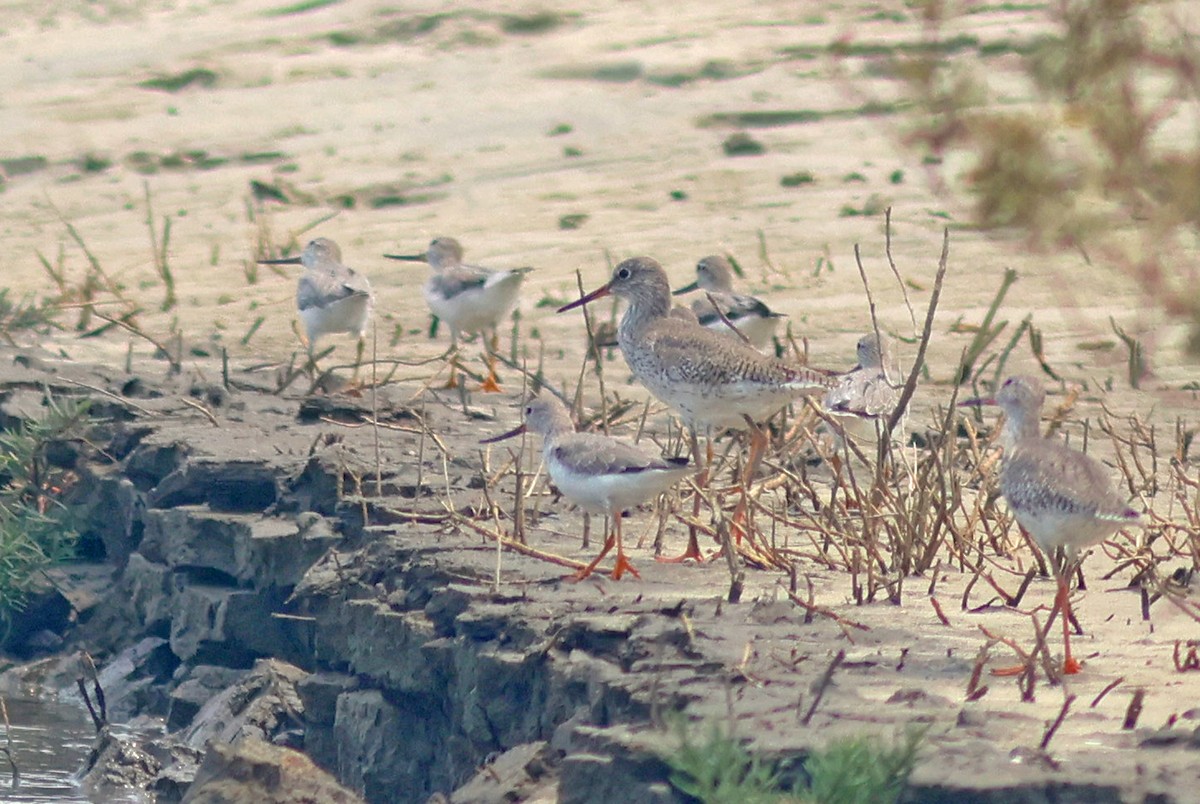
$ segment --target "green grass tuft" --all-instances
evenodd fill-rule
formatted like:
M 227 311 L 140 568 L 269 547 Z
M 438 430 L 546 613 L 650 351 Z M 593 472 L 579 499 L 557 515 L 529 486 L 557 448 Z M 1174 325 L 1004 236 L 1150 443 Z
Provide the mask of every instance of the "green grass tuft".
M 59 499 L 63 490 L 69 486 L 73 475 L 67 470 L 52 464 L 46 456 L 53 445 L 81 438 L 89 425 L 87 400 L 58 401 L 47 395 L 47 414 L 40 420 L 25 419 L 13 429 L 0 433 L 0 630 L 5 629 L 23 608 L 29 596 L 43 586 L 45 571 L 74 556 L 79 534 L 69 524 L 68 512 Z
M 910 729 L 896 745 L 890 745 L 874 735 L 835 741 L 822 750 L 813 752 L 804 763 L 807 786 L 802 779 L 787 785 L 779 768 L 772 763 L 751 753 L 749 749 L 714 722 L 708 724 L 700 741 L 694 738 L 683 715 L 677 714 L 670 725 L 679 742 L 678 750 L 664 758 L 671 770 L 669 780 L 676 789 L 704 804 L 800 804 L 805 801 L 820 804 L 895 804 L 904 792 L 915 764 L 926 729 Z
M 205 89 L 214 86 L 219 77 L 214 71 L 203 68 L 194 68 L 177 74 L 160 76 L 142 81 L 138 85 L 143 88 L 176 93 L 194 84 Z
M 585 213 L 577 213 L 565 215 L 560 217 L 558 225 L 561 230 L 573 230 L 581 228 L 590 216 Z
M 780 180 L 781 187 L 795 187 L 813 183 L 815 182 L 815 175 L 810 171 L 800 171 L 783 176 Z
M 97 173 L 104 172 L 112 166 L 111 160 L 104 156 L 93 153 L 87 153 L 79 159 L 77 163 L 80 170 L 86 173 Z
M 678 750 L 666 758 L 672 769 L 670 781 L 678 790 L 697 799 L 704 804 L 764 804 L 781 802 L 785 799 L 778 774 L 762 760 L 754 756 L 734 738 L 727 736 L 717 722 L 710 722 L 702 741 L 693 742 L 681 717 L 675 727 L 680 743 Z
M 760 155 L 766 152 L 766 148 L 763 144 L 744 132 L 738 132 L 729 136 L 722 144 L 722 148 L 727 156 L 749 156 Z
M 271 17 L 280 16 L 287 16 L 305 13 L 336 4 L 342 0 L 301 0 L 298 2 L 265 11 L 265 16 Z
M 559 13 L 551 11 L 541 11 L 526 15 L 506 15 L 501 18 L 501 28 L 505 33 L 514 34 L 535 34 L 549 32 L 563 23 L 563 17 Z
M 891 804 L 899 800 L 915 765 L 919 746 L 926 731 L 913 729 L 909 731 L 899 744 L 889 747 L 879 737 L 867 736 L 834 742 L 824 749 L 811 755 L 803 766 L 810 778 L 809 794 L 812 799 L 823 804 Z
M 0 172 L 10 178 L 17 176 L 38 172 L 49 167 L 49 160 L 43 156 L 37 155 L 4 159 L 0 159 Z

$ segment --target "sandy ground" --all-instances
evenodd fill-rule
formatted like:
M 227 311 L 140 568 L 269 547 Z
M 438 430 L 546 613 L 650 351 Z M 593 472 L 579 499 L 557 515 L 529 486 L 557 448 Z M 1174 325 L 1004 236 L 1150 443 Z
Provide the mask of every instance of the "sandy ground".
M 730 158 L 720 148 L 733 127 L 700 124 L 714 113 L 778 110 L 842 111 L 898 97 L 897 82 L 869 77 L 869 60 L 789 57 L 800 48 L 820 50 L 836 40 L 910 42 L 920 37 L 917 22 L 882 18 L 872 3 L 799 14 L 794 4 L 615 4 L 567 18 L 546 34 L 506 33 L 502 15 L 532 13 L 522 3 L 442 13 L 440 4 L 398 11 L 384 4 L 336 2 L 306 13 L 286 13 L 287 3 L 238 3 L 5 5 L 1 114 L 5 160 L 44 157 L 44 167 L 24 174 L 9 164 L 2 218 L 6 279 L 15 292 L 43 290 L 48 280 L 36 254 L 55 260 L 61 244 L 68 278 L 81 282 L 87 262 L 64 228 L 70 221 L 107 272 L 149 309 L 162 299 L 146 223 L 146 187 L 158 218 L 172 216 L 169 256 L 181 305 L 167 314 L 141 316 L 145 330 L 164 339 L 174 322 L 193 341 L 219 340 L 238 358 L 280 357 L 293 347 L 291 280 L 266 270 L 250 285 L 245 269 L 262 241 L 277 248 L 321 233 L 340 242 L 348 263 L 369 276 L 379 290 L 382 343 L 401 325 L 400 355 L 431 354 L 437 348 L 418 335 L 427 319 L 416 293 L 425 271 L 379 259 L 383 251 L 419 251 L 435 234 L 455 235 L 473 260 L 498 266 L 535 265 L 523 307 L 542 335 L 559 343 L 577 341 L 579 320 L 532 307 L 542 296 L 567 297 L 578 269 L 589 286 L 605 279 L 606 259 L 649 253 L 682 282 L 700 255 L 727 250 L 744 264 L 751 288 L 788 315 L 821 364 L 844 365 L 868 317 L 851 250 L 860 243 L 886 326 L 910 335 L 912 328 L 883 260 L 882 218 L 838 215 L 875 197 L 895 207 L 894 253 L 904 275 L 928 289 L 945 224 L 966 219 L 966 197 L 933 195 L 919 156 L 897 144 L 906 126 L 901 117 L 860 115 L 751 131 L 767 148 L 763 156 Z M 953 320 L 978 321 L 1006 266 L 1021 273 L 1005 311 L 1014 322 L 1030 312 L 1047 334 L 1047 357 L 1075 380 L 1120 378 L 1123 351 L 1079 351 L 1078 344 L 1113 339 L 1107 315 L 1152 345 L 1162 384 L 1177 387 L 1195 368 L 1177 365 L 1181 333 L 1143 305 L 1133 282 L 1086 266 L 1078 255 L 1029 255 L 1014 238 L 957 230 L 935 349 L 935 368 L 956 356 L 970 335 L 946 336 Z M 1014 40 L 1036 32 L 1036 12 L 970 15 L 960 24 L 985 41 Z M 211 71 L 215 83 L 170 93 L 142 87 L 140 82 L 197 68 Z M 299 204 L 264 203 L 253 224 L 247 212 L 252 179 L 284 188 Z M 171 156 L 196 152 L 227 161 L 215 167 L 171 166 Z M 354 195 L 357 206 L 302 234 L 344 195 Z M 391 195 L 416 199 L 408 205 L 370 208 L 370 200 Z M 786 189 L 780 178 L 810 170 L 814 183 Z M 112 162 L 106 170 L 87 172 L 79 166 L 88 155 Z M 577 230 L 560 230 L 560 217 L 589 215 Z M 268 320 L 244 347 L 240 340 L 260 313 Z M 588 79 L 603 67 L 625 81 Z M 96 348 L 124 351 L 124 339 L 109 339 Z M 702 76 L 671 87 L 671 76 Z M 760 231 L 771 263 L 760 257 Z
M 1170 432 L 1180 415 L 1195 423 L 1195 393 L 1180 389 L 1198 373 L 1182 355 L 1183 327 L 1164 320 L 1127 277 L 1087 266 L 1079 255 L 1031 254 L 1015 236 L 971 230 L 966 196 L 934 193 L 919 154 L 902 147 L 903 118 L 852 114 L 750 132 L 767 147 L 761 156 L 728 157 L 721 145 L 735 128 L 701 122 L 719 113 L 778 110 L 844 111 L 899 96 L 895 82 L 871 76 L 869 60 L 795 56 L 838 40 L 904 42 L 918 39 L 920 26 L 904 9 L 852 2 L 832 12 L 790 3 L 605 3 L 538 34 L 506 31 L 504 15 L 536 11 L 522 2 L 478 8 L 335 1 L 302 12 L 281 2 L 1 3 L 0 113 L 5 284 L 14 295 L 44 292 L 49 283 L 37 254 L 64 265 L 69 282 L 82 282 L 88 262 L 65 225 L 70 222 L 108 274 L 145 307 L 140 325 L 163 341 L 175 326 L 196 347 L 224 347 L 238 364 L 286 361 L 296 348 L 293 274 L 247 268 L 263 244 L 279 249 L 321 234 L 340 242 L 347 262 L 370 277 L 378 291 L 380 357 L 429 358 L 446 345 L 426 338 L 427 316 L 419 292 L 425 269 L 381 260 L 382 252 L 420 251 L 434 235 L 456 235 L 472 260 L 495 266 L 535 266 L 522 301 L 522 331 L 532 359 L 544 340 L 548 378 L 572 386 L 584 345 L 580 319 L 537 304 L 572 298 L 577 269 L 589 288 L 607 280 L 607 256 L 654 255 L 681 284 L 702 255 L 728 250 L 747 268 L 746 286 L 786 314 L 818 365 L 847 368 L 869 317 L 852 250 L 859 243 L 884 328 L 908 336 L 914 328 L 883 256 L 883 216 L 841 216 L 876 199 L 893 206 L 893 251 L 920 314 L 927 302 L 945 225 L 953 225 L 949 271 L 931 345 L 931 378 L 914 402 L 918 419 L 950 394 L 946 381 L 971 333 L 951 331 L 955 322 L 979 323 L 1006 267 L 1020 273 L 1001 314 L 1014 325 L 1028 314 L 1044 333 L 1046 358 L 1068 380 L 1088 387 L 1074 416 L 1095 417 L 1102 399 L 1118 415 L 1137 413 Z M 1195 637 L 1198 625 L 1172 606 L 1158 605 L 1152 625 L 1143 623 L 1126 573 L 1102 582 L 1106 558 L 1098 554 L 1088 564 L 1093 584 L 1077 608 L 1090 633 L 1079 645 L 1094 667 L 1070 687 L 1088 701 L 1120 675 L 1125 693 L 1089 718 L 1069 719 L 1057 741 L 1083 752 L 1129 747 L 1130 736 L 1116 729 L 1133 687 L 1148 689 L 1143 723 L 1161 725 L 1197 700 L 1197 674 L 1176 674 L 1170 657 L 1175 640 Z M 896 643 L 921 645 L 931 659 L 951 649 L 972 656 L 983 639 L 967 614 L 953 613 L 947 630 L 917 593 Z M 147 187 L 161 237 L 162 216 L 171 216 L 169 256 L 180 305 L 163 313 L 146 220 Z M 985 41 L 1023 38 L 1039 31 L 1037 11 L 969 15 L 959 24 Z M 64 332 L 54 343 L 72 358 L 118 362 L 149 345 L 119 333 L 81 341 Z M 1125 380 L 1126 353 L 1110 329 L 1109 317 L 1150 346 L 1153 374 L 1138 393 Z M 892 607 L 850 605 L 846 579 L 820 578 L 818 601 L 854 619 L 895 622 Z M 996 688 L 987 700 L 993 709 L 1022 708 L 1026 721 L 1052 720 L 1062 701 L 1056 694 L 1019 705 L 1015 684 Z M 213 83 L 170 93 L 139 84 L 196 68 L 212 71 Z M 971 663 L 957 657 L 934 691 L 960 701 Z M 472 402 L 511 424 L 515 397 L 476 397 Z M 292 203 L 251 201 L 251 180 L 280 187 Z M 989 613 L 993 625 L 1015 636 L 1028 626 L 1022 614 Z M 440 423 L 469 446 L 477 424 L 445 414 Z M 1023 344 L 1009 363 L 1014 370 L 1036 368 Z M 788 189 L 780 178 L 810 170 L 813 183 Z M 559 228 L 567 215 L 587 215 L 578 229 Z M 87 156 L 111 163 L 105 169 L 81 169 Z M 1031 593 L 1048 602 L 1051 586 L 1038 582 Z M 988 64 L 1001 75 L 1013 65 L 1001 57 Z M 1028 733 L 1000 738 L 1023 746 Z M 336 357 L 353 356 L 346 338 Z M 371 206 L 396 195 L 408 202 Z M 266 322 L 243 343 L 257 317 Z M 626 376 L 617 362 L 610 384 Z

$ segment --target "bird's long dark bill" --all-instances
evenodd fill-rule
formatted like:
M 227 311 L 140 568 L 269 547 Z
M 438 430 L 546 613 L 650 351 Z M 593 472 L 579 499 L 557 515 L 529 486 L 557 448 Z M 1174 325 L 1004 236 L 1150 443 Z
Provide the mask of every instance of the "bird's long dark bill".
M 301 256 L 294 256 L 296 257 L 268 260 L 258 260 L 257 264 L 272 265 L 301 264 Z
M 391 260 L 418 262 L 427 262 L 427 255 L 423 254 L 407 255 L 401 255 L 385 254 L 384 257 Z
M 611 292 L 610 285 L 606 284 L 577 300 L 557 309 L 558 314 L 586 304 L 597 299 L 610 295 Z
M 969 407 L 992 406 L 997 404 L 994 398 L 982 397 L 978 398 L 972 398 L 960 401 L 957 407 Z
M 689 293 L 699 289 L 698 281 L 676 290 L 672 292 L 672 295 L 681 295 Z
M 478 443 L 485 444 L 489 444 L 505 440 L 516 436 L 525 432 L 526 428 L 525 424 L 522 424 L 512 430 L 502 434 L 485 439 L 483 439 Z

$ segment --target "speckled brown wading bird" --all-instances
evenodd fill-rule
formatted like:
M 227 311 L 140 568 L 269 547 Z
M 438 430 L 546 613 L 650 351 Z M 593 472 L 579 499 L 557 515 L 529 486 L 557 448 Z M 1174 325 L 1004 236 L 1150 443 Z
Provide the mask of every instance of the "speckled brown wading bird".
M 1062 618 L 1064 646 L 1063 674 L 1079 673 L 1081 666 L 1071 655 L 1069 580 L 1079 561 L 1079 550 L 1103 540 L 1124 527 L 1140 524 L 1140 514 L 1115 492 L 1109 472 L 1095 459 L 1062 443 L 1039 435 L 1039 416 L 1046 393 L 1040 381 L 1032 376 L 1015 376 L 1006 380 L 993 398 L 967 399 L 961 405 L 998 405 L 1006 415 L 1002 436 L 1004 451 L 999 488 L 1020 526 L 1031 536 L 1053 566 L 1058 589 L 1054 608 Z M 1056 548 L 1063 548 L 1063 562 L 1056 561 Z
M 748 506 L 746 491 L 768 442 L 765 434 L 755 425 L 800 396 L 822 393 L 833 381 L 825 374 L 766 356 L 738 339 L 720 335 L 688 319 L 671 315 L 671 294 L 667 276 L 657 261 L 647 257 L 636 257 L 617 264 L 608 283 L 558 310 L 562 312 L 611 294 L 629 303 L 618 328 L 617 342 L 633 375 L 657 398 L 675 409 L 691 431 L 693 456 L 701 467 L 698 483 L 705 486 L 712 458 L 711 436 L 721 429 L 751 429 L 751 448 L 742 479 L 742 498 L 733 516 L 737 535 Z M 676 560 L 702 558 L 694 529 L 690 529 L 688 549 Z M 701 459 L 697 433 L 702 430 L 710 436 L 706 461 Z
M 409 255 L 384 255 L 387 259 L 426 262 L 433 270 L 422 290 L 431 312 L 451 328 L 453 355 L 451 365 L 451 376 L 446 387 L 456 387 L 457 352 L 460 336 L 479 332 L 483 339 L 488 375 L 479 389 L 490 392 L 500 392 L 495 372 L 495 355 L 497 347 L 497 327 L 510 313 L 516 304 L 524 275 L 533 269 L 493 270 L 463 263 L 463 249 L 456 239 L 449 237 L 436 237 L 425 253 Z
M 734 292 L 733 287 L 734 270 L 727 257 L 712 255 L 702 258 L 696 265 L 697 280 L 675 291 L 673 295 L 680 295 L 699 290 L 706 291 L 716 303 L 722 315 L 758 349 L 762 349 L 769 344 L 780 321 L 786 315 L 772 311 L 763 301 L 755 297 Z M 736 337 L 707 298 L 701 298 L 694 301 L 691 308 L 703 326 L 718 332 Z
M 347 333 L 358 336 L 354 374 L 356 378 L 363 357 L 366 331 L 374 305 L 375 297 L 370 284 L 366 278 L 343 264 L 340 249 L 334 241 L 324 237 L 311 240 L 299 256 L 272 260 L 259 260 L 259 265 L 300 264 L 306 269 L 298 280 L 296 300 L 299 317 L 304 325 L 308 352 L 311 365 L 317 340 L 327 334 Z
M 573 577 L 578 580 L 586 578 L 615 545 L 617 554 L 611 577 L 617 581 L 626 571 L 639 576 L 623 551 L 622 530 L 622 513 L 656 497 L 696 470 L 683 458 L 663 458 L 641 447 L 602 434 L 576 432 L 568 410 L 555 396 L 547 395 L 530 401 L 524 408 L 524 422 L 515 429 L 482 442 L 490 443 L 513 437 L 527 430 L 542 436 L 544 461 L 550 478 L 564 495 L 586 510 L 605 514 L 613 528 L 596 558 Z

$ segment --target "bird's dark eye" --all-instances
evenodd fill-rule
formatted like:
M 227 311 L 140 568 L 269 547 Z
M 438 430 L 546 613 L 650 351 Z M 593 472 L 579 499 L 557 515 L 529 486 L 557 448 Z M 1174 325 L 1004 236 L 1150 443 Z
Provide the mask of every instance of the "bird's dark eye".
M 628 268 L 620 268 L 617 272 L 617 277 L 620 279 L 628 279 L 631 275 Z
M 532 414 L 533 410 L 531 406 L 527 406 L 524 411 L 525 416 L 529 416 Z

